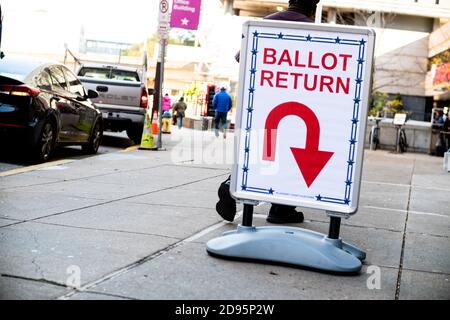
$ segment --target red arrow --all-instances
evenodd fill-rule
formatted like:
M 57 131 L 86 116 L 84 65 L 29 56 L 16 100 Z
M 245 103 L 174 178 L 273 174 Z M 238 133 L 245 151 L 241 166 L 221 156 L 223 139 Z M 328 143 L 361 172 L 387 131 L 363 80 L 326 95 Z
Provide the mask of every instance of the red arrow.
M 286 102 L 275 107 L 269 114 L 266 120 L 265 127 L 264 145 L 263 154 L 263 160 L 270 161 L 275 161 L 276 147 L 276 142 L 278 126 L 281 120 L 286 117 L 292 115 L 300 117 L 306 123 L 307 132 L 305 148 L 290 148 L 302 174 L 308 187 L 310 187 L 335 152 L 319 151 L 320 127 L 319 122 L 314 112 L 305 105 L 297 102 Z

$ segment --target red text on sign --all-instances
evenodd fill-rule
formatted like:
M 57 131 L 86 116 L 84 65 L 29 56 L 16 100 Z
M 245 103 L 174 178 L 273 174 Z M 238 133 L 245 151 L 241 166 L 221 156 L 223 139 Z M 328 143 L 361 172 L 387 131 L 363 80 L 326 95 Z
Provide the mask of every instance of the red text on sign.
M 351 54 L 337 54 L 329 52 L 316 56 L 314 52 L 301 53 L 299 50 L 290 51 L 286 49 L 282 50 L 277 50 L 273 48 L 264 48 L 263 57 L 263 64 L 267 65 L 282 66 L 287 66 L 300 69 L 291 72 L 264 70 L 261 71 L 260 86 L 266 86 L 284 89 L 290 88 L 296 90 L 302 89 L 308 91 L 316 91 L 340 94 L 339 93 L 349 94 L 351 81 L 349 77 L 333 76 L 326 74 L 317 74 L 317 72 L 323 71 L 330 72 L 328 71 L 347 72 L 349 60 L 353 57 Z M 315 70 L 314 74 L 310 73 L 311 70 Z

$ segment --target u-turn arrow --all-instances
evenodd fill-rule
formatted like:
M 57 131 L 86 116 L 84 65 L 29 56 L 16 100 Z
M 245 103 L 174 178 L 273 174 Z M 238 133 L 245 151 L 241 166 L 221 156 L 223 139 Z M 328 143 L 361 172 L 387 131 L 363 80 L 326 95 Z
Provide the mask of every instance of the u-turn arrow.
M 270 112 L 266 120 L 265 127 L 264 139 L 263 160 L 270 161 L 275 161 L 276 149 L 277 132 L 279 124 L 285 117 L 293 115 L 299 117 L 305 122 L 307 132 L 305 148 L 290 148 L 308 187 L 309 188 L 333 155 L 335 152 L 319 151 L 320 127 L 319 122 L 315 114 L 310 108 L 303 104 L 296 102 L 287 102 L 279 105 Z

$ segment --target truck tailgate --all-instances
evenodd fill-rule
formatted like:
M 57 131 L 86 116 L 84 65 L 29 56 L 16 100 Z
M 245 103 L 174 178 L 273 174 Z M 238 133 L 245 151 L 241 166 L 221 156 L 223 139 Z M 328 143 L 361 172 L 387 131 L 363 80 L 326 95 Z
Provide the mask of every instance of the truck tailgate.
M 99 107 L 103 105 L 118 106 L 122 106 L 127 107 L 124 109 L 133 110 L 139 110 L 141 93 L 142 91 L 141 83 L 137 82 L 122 81 L 116 80 L 99 80 L 86 77 L 79 77 L 80 80 L 87 89 L 97 90 L 99 97 L 91 100 Z

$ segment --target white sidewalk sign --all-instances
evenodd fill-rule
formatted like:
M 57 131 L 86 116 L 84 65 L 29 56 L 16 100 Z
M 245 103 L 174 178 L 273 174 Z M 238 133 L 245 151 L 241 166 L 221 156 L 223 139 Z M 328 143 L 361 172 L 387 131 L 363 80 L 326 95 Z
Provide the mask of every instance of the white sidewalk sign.
M 232 171 L 231 192 L 234 197 L 241 200 L 260 201 L 319 209 L 346 214 L 354 214 L 358 207 L 368 104 L 370 94 L 372 66 L 375 34 L 372 30 L 365 28 L 331 26 L 303 23 L 264 20 L 247 22 L 244 26 L 241 51 L 237 117 L 236 128 L 235 164 Z

